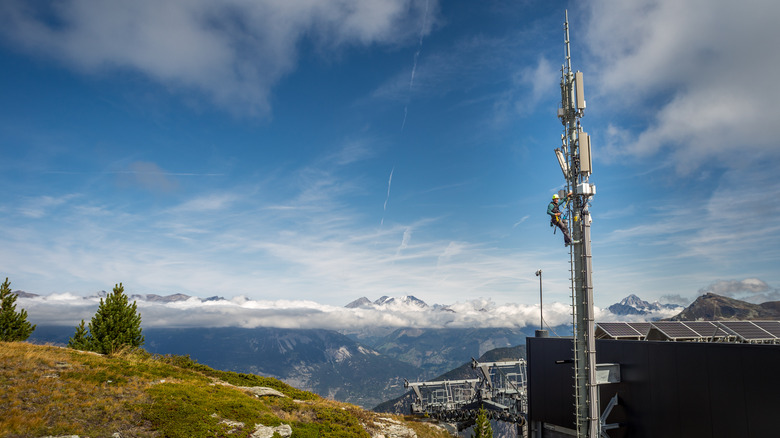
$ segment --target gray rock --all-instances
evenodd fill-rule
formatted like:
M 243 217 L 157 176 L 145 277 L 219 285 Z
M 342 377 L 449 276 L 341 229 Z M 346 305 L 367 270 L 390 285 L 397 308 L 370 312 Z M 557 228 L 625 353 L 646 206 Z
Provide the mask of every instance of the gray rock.
M 253 432 L 249 438 L 272 438 L 275 432 L 284 438 L 289 438 L 292 434 L 292 430 L 290 426 L 285 424 L 275 427 L 271 427 L 258 424 Z
M 246 391 L 251 393 L 256 396 L 260 397 L 261 396 L 267 396 L 286 397 L 286 395 L 274 389 L 266 387 L 238 387 L 238 388 Z

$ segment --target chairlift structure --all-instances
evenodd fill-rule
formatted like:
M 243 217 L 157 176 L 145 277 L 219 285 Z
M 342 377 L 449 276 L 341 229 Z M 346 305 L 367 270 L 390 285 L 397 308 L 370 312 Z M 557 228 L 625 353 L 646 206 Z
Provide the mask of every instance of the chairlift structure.
M 476 371 L 477 378 L 471 379 L 412 382 L 405 381 L 405 387 L 413 390 L 414 398 L 411 408 L 412 414 L 425 414 L 443 421 L 459 423 L 462 430 L 475 420 L 479 408 L 484 407 L 489 418 L 517 424 L 519 428 L 525 425 L 528 406 L 527 392 L 526 363 L 525 359 L 495 362 L 482 362 L 472 359 L 471 368 Z

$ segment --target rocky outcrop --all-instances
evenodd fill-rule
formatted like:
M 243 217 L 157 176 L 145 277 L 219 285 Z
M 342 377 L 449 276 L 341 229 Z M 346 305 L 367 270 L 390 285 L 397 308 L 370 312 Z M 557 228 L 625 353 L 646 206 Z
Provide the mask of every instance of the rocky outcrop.
M 287 438 L 292 435 L 292 428 L 288 425 L 284 424 L 276 427 L 270 427 L 261 425 L 257 425 L 250 438 L 272 438 L 276 432 L 282 437 Z
M 249 438 L 272 438 L 275 433 L 284 438 L 289 438 L 292 434 L 292 428 L 286 424 L 274 427 L 267 426 L 260 424 L 255 424 L 252 432 L 249 436 Z M 227 426 L 227 434 L 232 434 L 241 431 L 246 427 L 245 423 L 228 419 L 220 419 L 219 423 Z M 214 418 L 219 418 L 219 416 L 215 413 L 210 416 Z
M 370 433 L 372 438 L 417 438 L 416 432 L 410 428 L 404 425 L 399 421 L 386 417 L 381 417 L 374 420 L 373 427 L 366 427 L 367 431 Z
M 754 304 L 711 293 L 708 293 L 701 296 L 688 307 L 675 317 L 670 318 L 670 320 L 683 321 L 690 321 L 705 320 L 709 321 L 726 320 L 776 320 L 780 319 L 780 302 L 768 302 L 760 304 Z
M 258 397 L 265 396 L 286 397 L 286 395 L 272 388 L 264 387 L 236 387 L 239 389 L 243 390 L 252 394 Z

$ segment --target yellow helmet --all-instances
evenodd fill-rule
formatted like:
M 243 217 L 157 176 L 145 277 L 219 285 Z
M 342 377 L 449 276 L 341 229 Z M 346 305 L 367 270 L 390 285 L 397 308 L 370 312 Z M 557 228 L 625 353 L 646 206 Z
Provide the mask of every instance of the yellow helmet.
M 559 199 L 559 198 L 558 194 L 553 194 L 552 197 L 552 199 Z

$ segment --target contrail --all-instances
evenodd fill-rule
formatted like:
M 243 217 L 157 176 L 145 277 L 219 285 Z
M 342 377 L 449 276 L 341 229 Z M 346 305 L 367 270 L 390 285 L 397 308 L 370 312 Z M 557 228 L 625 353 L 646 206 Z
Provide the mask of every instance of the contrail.
M 421 52 L 423 43 L 423 39 L 426 26 L 429 9 L 429 0 L 426 0 L 425 9 L 424 15 L 419 37 L 418 48 L 414 55 L 413 64 L 410 80 L 409 88 L 409 92 L 411 96 L 411 94 L 419 56 Z M 401 130 L 403 131 L 405 124 L 408 112 L 408 102 L 404 109 L 404 115 Z
M 389 199 L 391 187 L 392 179 L 394 171 L 394 166 L 391 170 L 388 182 L 387 194 L 383 209 L 383 215 L 379 226 L 383 225 L 384 217 Z

